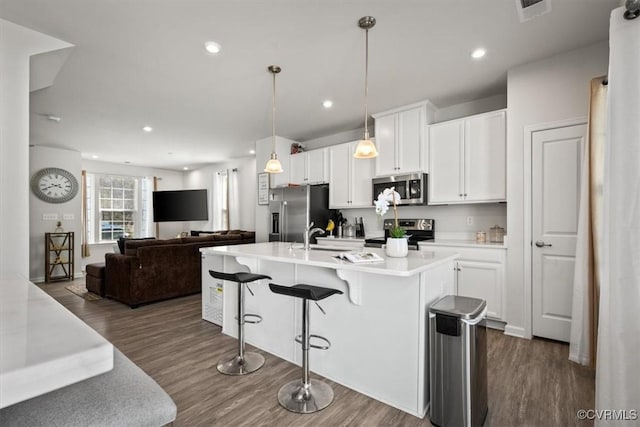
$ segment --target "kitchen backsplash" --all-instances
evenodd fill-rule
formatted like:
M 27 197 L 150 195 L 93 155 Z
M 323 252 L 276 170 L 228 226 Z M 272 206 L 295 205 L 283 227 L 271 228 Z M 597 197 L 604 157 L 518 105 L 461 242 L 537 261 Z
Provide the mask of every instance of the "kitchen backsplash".
M 506 213 L 507 207 L 506 203 L 491 203 L 488 204 L 448 205 L 442 206 L 404 206 L 398 207 L 399 218 L 427 218 L 435 220 L 436 239 L 440 238 L 451 239 L 474 239 L 476 231 L 484 231 L 488 232 L 491 227 L 498 225 L 506 229 Z M 345 209 L 341 211 L 344 217 L 353 225 L 355 217 L 363 217 L 366 237 L 378 237 L 384 234 L 382 226 L 384 219 L 393 218 L 393 212 L 391 208 L 383 218 L 375 214 L 375 207 L 363 209 Z M 467 225 L 470 218 L 471 225 Z

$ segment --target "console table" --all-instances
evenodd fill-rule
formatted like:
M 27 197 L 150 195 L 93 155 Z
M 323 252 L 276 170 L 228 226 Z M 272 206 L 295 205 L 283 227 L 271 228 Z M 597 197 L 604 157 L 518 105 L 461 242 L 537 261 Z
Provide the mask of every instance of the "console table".
M 61 280 L 72 280 L 74 277 L 74 232 L 54 232 L 52 233 L 45 233 L 45 282 Z

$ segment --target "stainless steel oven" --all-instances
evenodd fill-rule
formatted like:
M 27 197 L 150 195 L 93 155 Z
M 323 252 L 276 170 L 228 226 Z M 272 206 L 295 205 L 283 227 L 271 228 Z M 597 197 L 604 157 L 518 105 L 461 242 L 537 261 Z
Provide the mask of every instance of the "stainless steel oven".
M 401 200 L 400 205 L 427 205 L 427 184 L 428 174 L 408 174 L 406 175 L 398 175 L 372 179 L 373 191 L 373 196 L 375 200 L 384 189 L 393 187 L 400 195 Z

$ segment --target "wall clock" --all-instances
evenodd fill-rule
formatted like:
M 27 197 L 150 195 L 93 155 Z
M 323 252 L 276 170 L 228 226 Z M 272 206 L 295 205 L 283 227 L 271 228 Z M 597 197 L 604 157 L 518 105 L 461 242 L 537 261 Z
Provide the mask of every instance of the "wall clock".
M 45 168 L 40 170 L 33 175 L 31 179 L 31 188 L 34 194 L 43 201 L 50 203 L 60 203 L 67 202 L 75 197 L 79 189 L 78 182 L 72 173 L 60 168 Z

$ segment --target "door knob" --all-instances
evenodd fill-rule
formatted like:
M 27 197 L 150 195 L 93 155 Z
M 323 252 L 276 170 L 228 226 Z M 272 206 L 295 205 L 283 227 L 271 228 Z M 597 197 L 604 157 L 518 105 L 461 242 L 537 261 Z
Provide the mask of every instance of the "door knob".
M 536 241 L 535 244 L 536 246 L 541 248 L 542 247 L 546 247 L 544 246 L 550 247 L 553 245 L 551 244 L 546 244 L 542 241 Z

